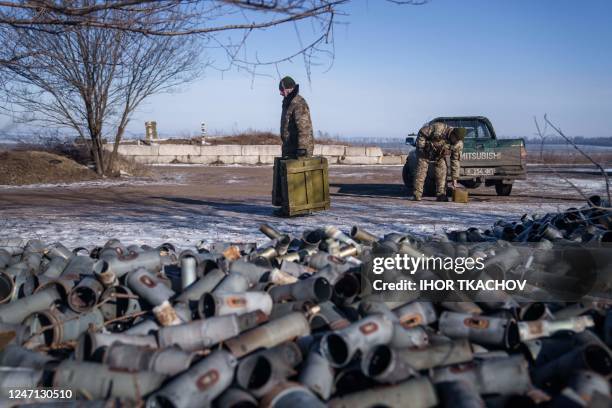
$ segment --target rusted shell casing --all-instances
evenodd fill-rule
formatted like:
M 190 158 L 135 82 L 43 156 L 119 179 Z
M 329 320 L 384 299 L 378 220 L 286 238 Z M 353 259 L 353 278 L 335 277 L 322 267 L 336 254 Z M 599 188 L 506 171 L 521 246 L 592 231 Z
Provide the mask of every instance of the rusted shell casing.
M 442 408 L 481 408 L 486 406 L 477 389 L 471 383 L 463 381 L 450 381 L 436 384 L 436 387 Z
M 264 275 L 270 271 L 270 268 L 261 267 L 253 263 L 247 262 L 243 260 L 239 259 L 232 262 L 229 268 L 229 273 L 230 275 L 238 273 L 242 275 L 248 279 L 249 285 L 253 285 L 260 281 Z
M 128 275 L 126 281 L 129 288 L 142 297 L 150 304 L 154 306 L 160 305 L 174 295 L 174 291 L 171 289 L 155 275 L 143 268 L 139 268 Z
M 204 293 L 212 292 L 216 287 L 227 275 L 220 269 L 214 269 L 194 282 L 186 288 L 176 297 L 176 301 L 186 303 L 190 301 L 198 301 Z
M 48 258 L 60 257 L 66 260 L 71 259 L 75 254 L 62 244 L 57 242 L 47 248 L 44 255 Z
M 152 318 L 146 318 L 138 322 L 123 332 L 124 334 L 131 335 L 143 336 L 148 335 L 157 331 L 160 327 L 156 320 Z
M 393 313 L 396 315 L 399 322 L 403 327 L 409 328 L 419 326 L 425 326 L 437 321 L 437 315 L 431 302 L 425 302 L 415 301 L 393 309 Z
M 77 281 L 81 279 L 81 277 L 87 276 L 93 274 L 94 266 L 96 264 L 96 260 L 87 256 L 73 256 L 68 263 L 62 272 L 60 278 L 64 280 L 70 280 Z
M 223 350 L 216 350 L 194 365 L 188 370 L 173 379 L 167 384 L 147 398 L 146 404 L 147 408 L 167 407 L 184 408 L 203 406 L 210 406 L 213 400 L 231 385 L 234 377 L 234 373 L 237 362 L 234 356 Z
M 303 300 L 312 301 L 317 303 L 326 301 L 330 299 L 332 294 L 332 288 L 326 278 L 312 277 L 306 279 L 300 280 L 294 283 L 285 285 L 280 285 L 272 287 L 269 292 L 274 302 L 280 302 L 288 300 Z
M 12 277 L 5 273 L 0 270 L 0 304 L 2 304 L 10 301 L 13 295 L 15 289 L 15 285 Z
M 393 322 L 382 315 L 373 315 L 357 321 L 345 328 L 324 335 L 321 341 L 321 349 L 322 353 L 330 362 L 333 367 L 343 367 L 349 363 L 357 351 L 365 352 L 376 345 L 388 343 L 391 339 L 393 334 Z
M 595 394 L 598 393 L 609 398 L 610 398 L 610 381 L 603 376 L 592 371 L 580 370 L 575 372 L 569 382 L 570 387 L 579 395 L 582 400 L 588 404 L 592 402 Z
M 288 235 L 282 235 L 275 240 L 274 247 L 276 251 L 277 256 L 281 256 L 286 254 L 288 250 L 291 243 L 291 237 Z
M 580 370 L 589 370 L 608 378 L 612 375 L 612 356 L 609 349 L 603 344 L 590 343 L 586 345 L 576 348 L 547 363 L 535 368 L 532 373 L 532 377 L 535 384 L 540 386 L 551 385 L 556 386 L 568 380 L 572 372 Z
M 233 315 L 211 317 L 204 320 L 195 320 L 191 322 L 178 325 L 160 328 L 157 335 L 160 347 L 169 347 L 175 345 L 186 351 L 194 351 L 206 349 L 220 342 L 231 338 L 250 328 L 254 327 L 266 319 L 262 312 L 256 311 L 239 316 Z
M 159 388 L 167 376 L 162 374 L 147 371 L 133 372 L 127 372 L 119 370 L 114 370 L 102 364 L 90 362 L 84 362 L 65 360 L 56 368 L 53 377 L 53 387 L 58 388 L 75 390 L 76 394 L 95 399 L 104 399 L 110 397 L 123 398 L 133 401 L 137 401 Z
M 157 348 L 157 338 L 153 335 L 141 335 L 122 333 L 112 333 L 86 332 L 79 336 L 75 350 L 74 356 L 77 361 L 102 361 L 104 352 L 106 351 L 107 347 L 115 343 L 128 344 L 138 346 L 142 346 L 150 348 Z
M 337 228 L 333 226 L 326 226 L 324 229 L 325 235 L 329 238 L 336 240 L 346 245 L 354 247 L 358 252 L 361 247 L 357 242 Z
M 423 327 L 418 326 L 412 327 L 407 327 L 402 325 L 398 322 L 393 322 L 393 334 L 389 344 L 391 347 L 398 348 L 421 348 L 427 346 L 429 343 L 429 336 Z
M 43 369 L 52 363 L 58 361 L 57 359 L 49 355 L 27 349 L 14 344 L 12 345 L 8 345 L 4 348 L 0 347 L 0 366 L 5 367 L 25 367 L 35 369 Z
M 150 371 L 171 376 L 173 376 L 188 369 L 196 357 L 196 354 L 184 351 L 177 347 L 172 347 L 157 349 L 146 346 L 123 344 L 119 342 L 115 342 L 108 347 L 103 362 L 112 369 L 124 370 L 129 372 Z
M 351 305 L 361 290 L 361 281 L 358 275 L 351 273 L 345 273 L 337 280 L 333 286 L 332 301 L 338 305 Z
M 389 319 L 393 321 L 397 321 L 397 315 L 392 312 L 390 307 L 388 303 L 383 301 L 371 299 L 365 298 L 367 299 L 362 299 L 357 307 L 359 312 L 362 316 L 366 316 L 379 314 L 383 315 Z
M 249 393 L 241 389 L 237 388 L 227 388 L 218 398 L 217 403 L 219 407 L 236 408 L 257 408 L 259 405 L 256 399 Z
M 162 267 L 162 257 L 159 251 L 156 250 L 139 253 L 130 253 L 127 255 L 120 255 L 110 258 L 105 258 L 111 271 L 115 273 L 117 277 L 121 277 L 126 274 L 141 268 L 151 273 L 156 273 L 160 271 Z
M 295 374 L 294 367 L 301 363 L 303 358 L 300 350 L 297 344 L 291 342 L 287 342 L 276 347 L 258 352 L 241 359 L 236 372 L 236 383 L 251 393 L 256 397 L 260 398 L 269 392 L 274 387 L 281 383 L 286 382 L 287 378 Z
M 52 257 L 43 274 L 46 277 L 50 279 L 55 279 L 59 278 L 67 266 L 69 261 L 71 258 L 66 259 L 60 256 Z
M 74 287 L 72 289 L 68 295 L 68 303 L 71 309 L 79 313 L 91 310 L 93 308 L 97 305 L 104 289 L 103 285 L 99 281 L 92 277 L 85 277 Z
M 360 391 L 332 399 L 329 403 L 329 407 L 334 408 L 348 408 L 378 406 L 397 407 L 405 406 L 408 400 L 411 408 L 427 408 L 436 406 L 439 401 L 434 387 L 430 380 L 426 377 L 418 377 L 395 385 L 375 388 Z
M 306 250 L 314 252 L 319 249 L 320 244 L 325 235 L 324 231 L 317 229 L 315 230 L 307 231 L 303 233 L 301 247 Z
M 213 293 L 232 292 L 241 292 L 246 291 L 251 287 L 250 279 L 242 273 L 233 272 L 228 275 L 214 288 Z
M 61 299 L 61 297 L 57 289 L 53 287 L 51 287 L 26 297 L 18 299 L 12 302 L 0 305 L 0 322 L 19 324 L 28 316 L 34 313 L 43 311 L 50 308 L 53 304 Z
M 246 355 L 260 348 L 269 348 L 290 340 L 310 334 L 310 327 L 308 321 L 302 313 L 298 312 L 291 312 L 284 316 L 270 321 L 260 326 L 250 330 L 226 341 L 225 346 L 238 358 Z
M 293 312 L 299 312 L 306 313 L 315 305 L 311 302 L 307 301 L 295 301 L 293 302 L 289 302 L 277 303 L 273 304 L 273 307 L 268 319 L 272 320 L 283 317 L 288 313 Z
M 266 292 L 243 292 L 233 293 L 224 292 L 220 293 L 205 293 L 201 298 L 198 304 L 198 313 L 202 319 L 208 317 L 235 314 L 239 315 L 260 310 L 266 315 L 270 315 L 272 310 L 273 302 L 271 296 Z
M 36 389 L 41 385 L 43 374 L 43 370 L 23 367 L 19 368 L 17 367 L 13 367 L 6 370 L 0 370 L 0 397 L 5 397 L 7 398 L 12 397 L 9 392 L 10 390 L 21 389 Z
M 261 224 L 259 230 L 265 235 L 272 240 L 280 238 L 282 235 L 280 232 L 271 226 L 267 224 Z
M 33 313 L 25 319 L 23 324 L 29 326 L 30 330 L 33 335 L 26 344 L 29 348 L 41 345 L 48 346 L 55 346 L 71 340 L 75 340 L 83 333 L 89 329 L 99 329 L 103 327 L 104 319 L 99 309 L 93 309 L 87 313 L 78 314 L 69 310 L 64 313 L 54 309 Z
M 470 342 L 466 339 L 437 341 L 426 348 L 406 349 L 396 349 L 392 352 L 406 362 L 412 367 L 418 370 L 430 369 L 432 368 L 468 362 L 472 361 L 474 357 L 473 349 Z
M 298 407 L 321 408 L 327 407 L 307 388 L 299 384 L 292 382 L 286 382 L 276 386 L 266 395 L 260 400 L 260 407 L 265 408 L 294 408 Z
M 139 312 L 141 309 L 138 298 L 128 287 L 120 285 L 108 287 L 102 294 L 100 300 L 100 309 L 106 321 Z
M 181 257 L 180 263 L 181 267 L 181 287 L 183 290 L 189 286 L 196 281 L 197 277 L 197 273 L 196 269 L 197 263 L 195 258 L 191 256 Z
M 441 333 L 452 338 L 466 338 L 483 345 L 488 345 L 513 349 L 519 345 L 520 341 L 520 337 L 518 327 L 516 323 L 513 319 L 508 319 L 475 315 L 465 314 L 445 311 L 441 315 L 439 321 L 439 329 Z
M 305 385 L 323 400 L 328 400 L 334 391 L 334 368 L 330 365 L 329 361 L 316 350 L 311 350 L 308 355 L 305 362 L 302 367 L 299 376 L 299 382 Z
M 152 311 L 156 319 L 161 326 L 174 326 L 183 323 L 183 320 L 179 316 L 177 310 L 168 302 L 170 301 L 165 300 L 160 304 L 154 307 Z M 190 320 L 189 318 L 185 320 Z
M 319 310 L 309 318 L 311 327 L 314 330 L 325 328 L 332 330 L 340 330 L 350 325 L 350 321 L 342 313 L 331 301 L 326 301 L 318 304 Z
M 377 381 L 376 382 L 393 384 L 401 382 L 411 377 L 416 376 L 416 371 L 407 363 L 391 348 L 385 345 L 380 345 L 366 351 L 362 357 L 361 362 L 361 369 L 364 375 Z
M 520 355 L 503 358 L 490 358 L 482 360 L 474 360 L 473 362 L 439 368 L 434 371 L 433 380 L 435 383 L 451 381 L 465 381 L 475 386 L 479 394 L 522 395 L 532 388 L 528 365 L 527 361 Z

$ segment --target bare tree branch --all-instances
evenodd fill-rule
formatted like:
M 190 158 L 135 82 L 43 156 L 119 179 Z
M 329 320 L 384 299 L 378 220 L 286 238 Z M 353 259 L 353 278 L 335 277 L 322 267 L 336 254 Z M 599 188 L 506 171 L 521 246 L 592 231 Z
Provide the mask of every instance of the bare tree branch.
M 111 30 L 92 27 L 80 26 L 57 33 L 45 33 L 24 28 L 15 28 L 0 31 L 2 42 L 20 55 L 30 54 L 15 63 L 7 63 L 4 68 L 14 74 L 7 86 L 7 93 L 11 102 L 20 112 L 22 121 L 34 121 L 51 126 L 72 128 L 81 137 L 91 139 L 91 154 L 99 174 L 105 174 L 112 170 L 113 162 L 117 154 L 117 148 L 133 113 L 144 99 L 154 94 L 171 90 L 176 86 L 194 79 L 204 67 L 199 59 L 200 51 L 195 37 L 152 37 L 121 30 Z M 108 158 L 104 149 L 103 137 L 109 134 L 114 137 L 115 143 L 112 155 Z M 181 29 L 182 21 L 174 21 L 169 29 Z M 119 13 L 112 9 L 97 13 L 114 14 Z
M 605 181 L 606 185 L 607 199 L 609 204 L 607 205 L 612 205 L 611 195 L 610 190 L 610 185 L 608 176 L 604 168 L 596 161 L 589 155 L 581 149 L 579 147 L 574 141 L 569 138 L 557 127 L 547 118 L 547 114 L 545 114 L 544 117 L 545 122 L 554 130 L 576 150 L 583 156 L 588 160 L 599 170 L 603 177 Z

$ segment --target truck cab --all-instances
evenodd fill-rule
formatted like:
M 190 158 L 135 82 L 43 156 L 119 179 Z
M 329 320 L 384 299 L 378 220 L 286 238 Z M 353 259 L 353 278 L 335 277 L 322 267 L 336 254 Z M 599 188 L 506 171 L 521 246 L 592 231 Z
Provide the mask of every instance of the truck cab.
M 462 127 L 467 130 L 462 155 L 459 182 L 467 188 L 477 188 L 483 183 L 487 186 L 494 186 L 497 194 L 503 196 L 510 195 L 514 179 L 524 179 L 526 174 L 526 155 L 525 144 L 523 138 L 511 139 L 498 139 L 491 123 L 485 116 L 467 116 L 465 117 L 438 117 L 427 123 L 441 122 L 453 127 Z M 416 165 L 416 153 L 414 150 L 409 154 L 403 170 L 403 180 L 411 195 L 413 192 L 413 182 Z M 424 194 L 433 195 L 434 189 L 434 168 L 430 165 L 424 188 Z M 416 134 L 412 134 L 406 139 L 406 143 L 415 146 Z M 447 166 L 448 170 L 447 179 L 450 180 L 450 166 Z M 446 159 L 448 165 L 449 159 L 448 155 Z

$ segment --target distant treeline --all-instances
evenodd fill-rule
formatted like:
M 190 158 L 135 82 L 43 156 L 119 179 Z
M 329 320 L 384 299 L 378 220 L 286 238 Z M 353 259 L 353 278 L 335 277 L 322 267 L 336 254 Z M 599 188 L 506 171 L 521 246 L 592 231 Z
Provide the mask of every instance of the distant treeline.
M 612 137 L 592 137 L 577 136 L 568 138 L 576 144 L 581 145 L 604 146 L 612 146 Z M 554 137 L 550 136 L 545 138 L 544 144 L 567 144 L 567 141 L 561 137 L 556 136 Z M 536 136 L 531 138 L 525 138 L 526 144 L 541 144 L 542 140 Z

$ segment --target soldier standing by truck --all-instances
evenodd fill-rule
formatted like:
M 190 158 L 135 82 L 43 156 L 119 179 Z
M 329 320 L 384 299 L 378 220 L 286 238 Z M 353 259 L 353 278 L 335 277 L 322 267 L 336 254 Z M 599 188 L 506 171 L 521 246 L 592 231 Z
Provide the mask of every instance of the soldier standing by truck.
M 435 162 L 435 178 L 437 201 L 448 201 L 446 193 L 446 183 L 447 167 L 445 159 L 446 152 L 450 151 L 450 155 L 451 175 L 453 188 L 457 188 L 457 182 L 459 175 L 461 154 L 463 147 L 463 142 L 466 132 L 466 128 L 454 128 L 438 121 L 420 128 L 416 142 L 417 166 L 415 173 L 414 183 L 414 201 L 420 201 L 423 193 L 423 189 L 430 160 Z
M 304 157 L 309 157 L 313 155 L 314 145 L 314 139 L 309 107 L 306 101 L 299 93 L 299 86 L 291 77 L 287 76 L 280 81 L 279 87 L 280 93 L 283 97 L 280 127 L 280 136 L 282 140 L 282 156 L 291 158 Z

